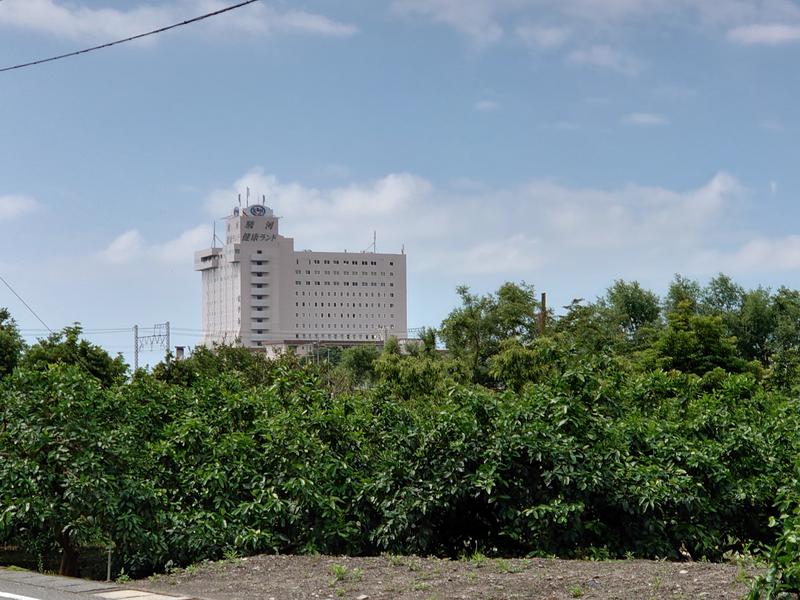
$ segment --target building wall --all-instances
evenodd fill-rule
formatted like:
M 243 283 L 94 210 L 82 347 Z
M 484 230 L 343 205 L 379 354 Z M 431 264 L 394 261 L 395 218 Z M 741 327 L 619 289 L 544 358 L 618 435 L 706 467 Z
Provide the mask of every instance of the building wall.
M 257 205 L 235 212 L 227 218 L 225 243 L 222 248 L 210 248 L 195 253 L 195 266 L 202 274 L 204 344 L 241 342 L 246 347 L 258 347 L 278 342 L 304 340 L 355 342 L 384 339 L 388 336 L 406 337 L 407 323 L 406 282 L 406 255 L 399 254 L 295 251 L 293 239 L 279 235 L 279 221 L 268 207 Z

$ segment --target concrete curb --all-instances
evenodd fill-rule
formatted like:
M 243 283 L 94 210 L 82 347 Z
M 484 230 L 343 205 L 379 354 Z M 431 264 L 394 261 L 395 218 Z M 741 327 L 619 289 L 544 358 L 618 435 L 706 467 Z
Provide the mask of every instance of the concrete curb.
M 78 594 L 88 594 L 104 600 L 200 600 L 194 597 L 169 595 L 125 588 L 117 584 L 67 577 L 42 574 L 25 570 L 11 570 L 0 566 L 0 581 L 6 581 L 63 592 L 68 592 Z

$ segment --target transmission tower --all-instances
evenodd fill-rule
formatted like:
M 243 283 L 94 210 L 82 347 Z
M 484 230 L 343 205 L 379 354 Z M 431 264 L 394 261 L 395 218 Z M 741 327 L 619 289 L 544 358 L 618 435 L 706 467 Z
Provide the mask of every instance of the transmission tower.
M 170 324 L 168 320 L 167 322 L 153 325 L 152 334 L 144 336 L 139 336 L 139 325 L 133 326 L 134 340 L 134 372 L 139 368 L 139 352 L 143 350 L 153 350 L 163 348 L 166 356 L 170 348 Z

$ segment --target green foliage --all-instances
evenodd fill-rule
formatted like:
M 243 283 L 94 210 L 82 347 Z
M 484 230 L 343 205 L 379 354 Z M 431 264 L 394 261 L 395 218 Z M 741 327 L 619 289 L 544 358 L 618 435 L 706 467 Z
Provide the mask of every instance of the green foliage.
M 618 279 L 607 292 L 606 299 L 613 320 L 616 321 L 628 338 L 635 338 L 643 327 L 657 325 L 660 313 L 659 298 L 651 291 L 642 289 L 639 283 L 635 281 L 630 283 Z
M 54 365 L 76 365 L 95 378 L 105 387 L 109 387 L 122 383 L 127 372 L 127 367 L 121 355 L 113 358 L 102 348 L 80 337 L 82 330 L 79 325 L 75 324 L 51 335 L 28 348 L 19 363 L 21 367 L 32 370 L 43 371 Z
M 781 490 L 777 504 L 780 514 L 779 520 L 770 518 L 770 526 L 775 527 L 780 526 L 781 530 L 776 541 L 769 550 L 768 557 L 769 564 L 767 572 L 754 580 L 746 600 L 777 600 L 784 598 L 796 597 L 800 592 L 800 495 L 797 488 L 797 478 L 794 485 Z
M 46 370 L 19 369 L 0 387 L 0 504 L 0 539 L 44 550 L 57 545 L 63 553 L 61 573 L 74 574 L 79 550 L 82 546 L 105 543 L 127 519 L 136 518 L 124 504 L 124 497 L 146 483 L 130 480 L 134 442 L 129 432 L 117 427 L 113 395 L 100 387 L 100 382 L 74 365 L 56 365 Z
M 532 340 L 536 335 L 536 313 L 538 305 L 536 301 L 533 287 L 525 284 L 504 283 L 495 294 L 489 294 L 482 296 L 471 294 L 466 286 L 459 287 L 457 291 L 462 301 L 462 306 L 452 311 L 443 322 L 439 334 L 453 356 L 465 362 L 472 370 L 474 382 L 488 383 L 489 358 L 497 353 L 503 340 L 511 338 L 518 338 L 523 341 Z
M 24 341 L 19 332 L 15 322 L 11 317 L 9 311 L 5 308 L 0 308 L 0 379 L 11 373 L 16 366 L 25 347 Z
M 290 353 L 276 360 L 239 348 L 199 349 L 185 361 L 169 357 L 150 373 L 140 370 L 125 382 L 124 365 L 79 338 L 80 329 L 72 327 L 29 349 L 0 383 L 0 544 L 17 544 L 34 553 L 62 552 L 68 572 L 83 547 L 113 543 L 121 568 L 132 575 L 217 558 L 267 552 L 388 553 L 479 557 L 477 550 L 504 556 L 625 557 L 680 558 L 682 551 L 712 560 L 774 541 L 771 572 L 761 585 L 790 590 L 800 554 L 796 494 L 785 491 L 783 504 L 773 506 L 778 490 L 793 480 L 800 441 L 800 401 L 794 392 L 800 360 L 800 294 L 788 289 L 743 291 L 721 274 L 705 288 L 680 278 L 673 282 L 665 320 L 653 295 L 636 284 L 617 281 L 597 303 L 576 302 L 541 335 L 536 330 L 536 305 L 532 287 L 506 284 L 495 294 L 476 296 L 460 288 L 462 303 L 440 328 L 449 353 L 436 350 L 436 332 L 428 331 L 403 354 L 395 339 L 380 352 L 363 345 L 303 360 Z M 767 525 L 777 518 L 784 532 Z

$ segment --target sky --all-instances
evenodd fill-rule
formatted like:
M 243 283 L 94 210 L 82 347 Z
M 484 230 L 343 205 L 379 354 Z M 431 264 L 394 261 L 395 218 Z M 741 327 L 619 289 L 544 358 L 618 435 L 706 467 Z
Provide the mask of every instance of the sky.
M 0 274 L 53 331 L 79 321 L 91 339 L 132 362 L 132 327 L 171 322 L 173 344 L 195 346 L 201 335 L 200 274 L 193 271 L 192 252 L 210 245 L 213 224 L 230 212 L 239 193 L 264 194 L 298 249 L 359 251 L 369 247 L 375 230 L 378 251 L 408 253 L 408 327 L 437 326 L 458 303 L 455 287 L 464 283 L 477 293 L 490 293 L 506 281 L 532 283 L 558 312 L 574 298 L 596 299 L 616 279 L 635 280 L 662 294 L 676 272 L 703 282 L 723 271 L 745 286 L 800 287 L 799 162 L 800 80 L 794 76 L 800 56 L 800 2 L 788 0 L 348 0 L 263 0 L 214 18 L 131 43 L 30 68 L 0 72 Z M 134 35 L 237 3 L 233 0 L 0 0 L 0 68 Z M 0 306 L 7 306 L 29 342 L 47 334 L 43 324 L 5 287 L 0 287 Z M 148 352 L 141 364 L 158 362 L 158 352 Z

